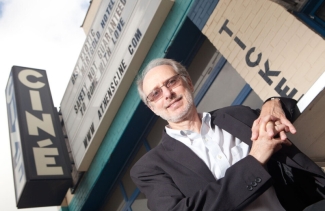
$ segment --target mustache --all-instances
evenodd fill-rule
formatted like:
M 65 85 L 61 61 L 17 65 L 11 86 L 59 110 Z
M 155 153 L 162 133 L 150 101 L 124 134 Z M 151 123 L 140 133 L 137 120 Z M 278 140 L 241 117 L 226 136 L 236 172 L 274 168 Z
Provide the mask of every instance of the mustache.
M 180 101 L 178 100 L 182 99 L 183 96 L 181 95 L 176 96 L 178 95 L 172 95 L 172 97 L 171 97 L 169 102 L 167 102 L 164 106 L 164 108 L 168 108 L 169 107 L 174 103 L 177 101 Z

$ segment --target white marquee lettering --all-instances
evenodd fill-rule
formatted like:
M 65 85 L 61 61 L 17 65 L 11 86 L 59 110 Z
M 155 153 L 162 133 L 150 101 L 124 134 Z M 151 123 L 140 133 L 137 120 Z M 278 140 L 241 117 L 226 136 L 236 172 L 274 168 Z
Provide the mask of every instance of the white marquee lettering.
M 32 82 L 27 79 L 28 76 L 33 76 L 37 78 L 43 77 L 44 76 L 40 73 L 34 70 L 27 69 L 25 70 L 21 70 L 23 71 L 19 72 L 18 77 L 21 82 L 22 83 L 26 86 L 30 88 L 37 89 L 39 89 L 45 86 L 45 84 L 41 82 L 37 81 L 38 82 Z
M 31 102 L 33 111 L 34 110 L 41 111 L 43 110 L 41 100 L 39 91 L 29 90 L 30 94 Z
M 39 128 L 46 132 L 54 137 L 55 137 L 55 134 L 53 126 L 52 119 L 50 114 L 44 114 L 43 112 L 42 116 L 43 120 L 41 120 L 28 112 L 27 110 L 26 113 L 26 117 L 29 135 L 33 135 L 37 136 L 39 135 L 38 131 L 38 127 Z
M 47 157 L 50 156 L 55 156 L 59 155 L 58 150 L 57 148 L 41 148 L 33 147 L 34 156 L 36 167 L 37 176 L 38 175 L 63 175 L 63 171 L 62 167 L 58 166 L 54 167 L 55 166 L 47 166 L 50 165 L 55 165 L 56 163 L 54 157 Z

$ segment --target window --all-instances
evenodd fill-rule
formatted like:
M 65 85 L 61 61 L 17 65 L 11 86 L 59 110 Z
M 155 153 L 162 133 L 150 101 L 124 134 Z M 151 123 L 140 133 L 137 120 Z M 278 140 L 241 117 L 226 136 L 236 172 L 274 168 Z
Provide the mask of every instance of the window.
M 325 37 L 325 1 L 323 0 L 309 0 L 304 7 L 300 12 L 296 12 L 295 15 L 298 17 L 310 27 L 313 29 L 322 36 Z

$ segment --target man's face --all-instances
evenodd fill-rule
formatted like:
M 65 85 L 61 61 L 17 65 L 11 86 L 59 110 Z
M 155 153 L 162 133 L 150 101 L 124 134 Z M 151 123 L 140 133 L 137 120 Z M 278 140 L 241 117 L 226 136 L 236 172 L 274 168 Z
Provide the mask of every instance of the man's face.
M 162 97 L 152 102 L 148 100 L 148 104 L 151 110 L 157 115 L 161 117 L 169 122 L 178 122 L 184 120 L 190 113 L 194 109 L 193 96 L 192 94 L 193 88 L 192 84 L 189 80 L 185 82 L 185 81 L 181 79 L 180 85 L 172 88 L 167 88 L 166 86 L 160 87 L 169 79 L 177 74 L 170 65 L 162 65 L 154 68 L 149 71 L 146 75 L 143 82 L 143 90 L 147 97 L 155 88 L 161 87 L 162 90 Z

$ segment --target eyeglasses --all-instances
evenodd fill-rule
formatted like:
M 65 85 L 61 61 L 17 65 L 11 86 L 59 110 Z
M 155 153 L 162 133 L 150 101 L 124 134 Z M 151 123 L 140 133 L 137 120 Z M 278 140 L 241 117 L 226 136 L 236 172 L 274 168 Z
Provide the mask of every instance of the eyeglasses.
M 166 80 L 163 84 L 163 85 L 157 88 L 153 89 L 149 95 L 147 97 L 147 101 L 155 101 L 161 98 L 163 94 L 163 92 L 162 87 L 164 86 L 169 90 L 178 86 L 181 84 L 181 75 L 179 74 L 176 75 Z

